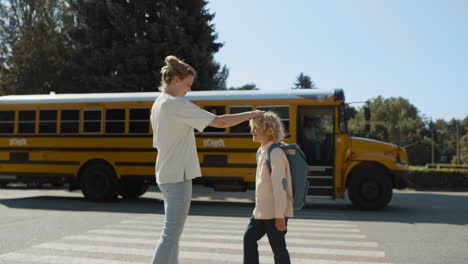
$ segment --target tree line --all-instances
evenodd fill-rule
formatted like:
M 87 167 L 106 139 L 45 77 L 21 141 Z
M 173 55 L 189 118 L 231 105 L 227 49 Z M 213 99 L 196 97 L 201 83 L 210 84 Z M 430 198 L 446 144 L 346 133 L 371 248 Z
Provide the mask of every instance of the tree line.
M 170 53 L 193 65 L 198 74 L 192 90 L 255 90 L 259 89 L 253 82 L 237 87 L 227 87 L 226 82 L 229 75 L 229 68 L 214 60 L 214 55 L 222 46 L 212 22 L 215 14 L 207 10 L 207 0 L 34 0 L 2 0 L 0 4 L 0 94 L 34 94 L 43 93 L 122 92 L 156 91 L 160 81 L 160 69 L 164 63 L 164 58 Z M 406 99 L 377 97 L 367 102 L 372 114 L 371 122 L 367 125 L 364 115 L 364 108 L 348 107 L 349 130 L 352 135 L 365 136 L 403 146 L 418 143 L 407 148 L 412 164 L 425 164 L 431 162 L 434 147 L 434 162 L 455 163 L 457 141 L 460 145 L 462 161 L 468 164 L 468 117 L 460 121 L 453 119 L 449 121 L 439 120 L 432 122 Z M 307 74 L 300 73 L 291 89 L 314 89 L 318 87 Z M 457 126 L 460 137 L 456 138 Z
M 61 93 L 78 92 L 114 92 L 155 91 L 160 82 L 159 70 L 163 66 L 165 57 L 169 54 L 176 55 L 197 69 L 198 75 L 192 90 L 210 90 L 225 89 L 226 72 L 227 68 L 215 61 L 213 56 L 224 44 L 216 40 L 218 36 L 212 22 L 214 15 L 207 10 L 205 0 L 92 0 L 5 0 L 0 2 L 0 93 L 12 94 L 48 93 L 52 91 Z
M 448 121 L 441 119 L 433 121 L 428 117 L 420 113 L 420 111 L 406 99 L 399 97 L 384 98 L 380 96 L 379 97 L 368 100 L 364 107 L 358 108 L 348 105 L 347 107 L 348 115 L 348 125 L 349 133 L 356 136 L 367 137 L 407 147 L 406 148 L 411 165 L 424 165 L 432 162 L 437 163 L 468 164 L 468 116 L 462 120 L 452 119 Z M 365 121 L 365 107 L 369 107 L 371 115 L 370 122 Z M 457 147 L 460 153 L 460 159 L 457 163 Z

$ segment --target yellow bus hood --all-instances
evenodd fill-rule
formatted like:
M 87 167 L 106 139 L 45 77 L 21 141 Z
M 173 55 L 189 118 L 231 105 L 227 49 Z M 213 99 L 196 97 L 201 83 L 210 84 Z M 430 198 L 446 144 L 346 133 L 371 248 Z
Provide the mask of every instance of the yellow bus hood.
M 400 163 L 408 164 L 408 158 L 405 149 L 397 146 L 397 145 L 372 139 L 367 138 L 355 137 L 350 137 L 350 145 L 351 159 L 360 159 L 359 157 L 367 156 L 365 157 L 372 156 L 383 158 L 390 158 Z

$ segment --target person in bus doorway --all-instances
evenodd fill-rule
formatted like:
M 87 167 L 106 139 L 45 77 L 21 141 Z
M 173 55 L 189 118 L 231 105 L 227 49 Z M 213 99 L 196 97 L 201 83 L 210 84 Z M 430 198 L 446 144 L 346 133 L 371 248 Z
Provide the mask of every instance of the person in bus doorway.
M 191 90 L 191 86 L 196 75 L 196 71 L 189 65 L 174 56 L 168 56 L 165 60 L 166 65 L 161 68 L 161 85 L 158 90 L 162 91 L 153 104 L 151 115 L 151 122 L 153 130 L 153 145 L 158 151 L 155 169 L 156 181 L 164 197 L 165 220 L 160 238 L 155 250 L 152 262 L 154 264 L 178 264 L 179 241 L 189 210 L 192 193 L 192 179 L 201 176 L 201 172 L 198 158 L 194 132 L 194 128 L 201 132 L 208 126 L 223 128 L 233 126 L 263 114 L 263 111 L 254 111 L 237 114 L 217 116 L 200 108 L 183 97 Z
M 321 141 L 320 137 L 320 133 L 319 129 L 315 126 L 314 121 L 312 118 L 308 118 L 307 117 L 305 126 L 303 130 L 304 140 L 304 145 L 305 145 L 304 149 L 307 159 L 308 157 L 309 164 L 312 163 L 316 164 L 321 159 L 320 150 L 321 146 L 320 145 Z
M 287 232 L 287 226 L 288 218 L 293 217 L 293 202 L 291 178 L 289 164 L 285 154 L 281 148 L 275 148 L 270 152 L 271 172 L 270 172 L 266 162 L 269 147 L 274 143 L 279 143 L 285 136 L 283 125 L 277 114 L 269 111 L 255 119 L 250 121 L 251 133 L 254 141 L 261 144 L 257 161 L 256 179 L 255 206 L 251 218 L 244 235 L 244 251 L 243 264 L 259 264 L 258 242 L 265 234 L 268 236 L 269 242 L 273 251 L 275 264 L 290 264 L 290 257 L 286 245 L 285 236 Z

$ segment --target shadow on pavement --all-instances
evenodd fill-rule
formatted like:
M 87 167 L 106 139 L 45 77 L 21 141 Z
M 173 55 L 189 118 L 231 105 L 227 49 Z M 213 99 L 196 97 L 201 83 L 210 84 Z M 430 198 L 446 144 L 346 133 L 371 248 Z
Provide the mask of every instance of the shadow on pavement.
M 295 218 L 304 219 L 335 220 L 370 222 L 389 222 L 413 224 L 424 223 L 461 225 L 468 225 L 468 195 L 452 193 L 448 194 L 444 193 L 403 192 L 394 194 L 393 200 L 387 208 L 379 211 L 359 211 L 354 209 L 348 201 L 310 201 L 303 210 L 295 213 Z M 146 214 L 164 214 L 164 204 L 160 199 L 143 197 L 135 200 L 119 200 L 108 202 L 90 202 L 81 197 L 43 196 L 24 198 L 18 198 L 0 199 L 0 204 L 9 208 L 18 209 L 72 211 L 87 211 Z M 191 206 L 190 215 L 198 215 L 232 217 L 249 217 L 254 207 L 253 202 L 205 201 L 194 200 Z

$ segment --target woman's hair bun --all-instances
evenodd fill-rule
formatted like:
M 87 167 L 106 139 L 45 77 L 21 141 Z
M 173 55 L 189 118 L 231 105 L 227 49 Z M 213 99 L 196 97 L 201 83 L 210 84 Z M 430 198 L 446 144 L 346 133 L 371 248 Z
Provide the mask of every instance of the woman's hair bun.
M 161 85 L 159 89 L 164 92 L 166 88 L 169 85 L 173 78 L 177 76 L 181 79 L 185 78 L 189 75 L 196 76 L 196 72 L 192 67 L 175 56 L 170 55 L 165 58 L 166 65 L 161 68 Z
M 166 65 L 174 67 L 172 66 L 174 66 L 178 64 L 179 62 L 180 64 L 180 60 L 176 57 L 172 55 L 165 57 L 165 61 Z

